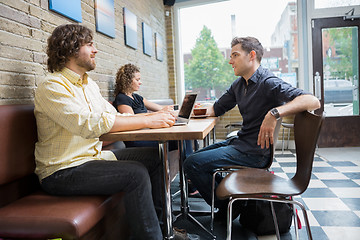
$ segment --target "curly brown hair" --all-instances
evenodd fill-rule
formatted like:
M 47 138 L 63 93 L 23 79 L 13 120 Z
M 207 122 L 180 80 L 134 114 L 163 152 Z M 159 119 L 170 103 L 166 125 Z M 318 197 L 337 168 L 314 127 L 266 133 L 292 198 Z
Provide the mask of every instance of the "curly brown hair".
M 119 68 L 119 69 L 116 75 L 116 81 L 115 92 L 115 96 L 121 93 L 125 94 L 130 91 L 132 82 L 132 80 L 135 76 L 135 73 L 140 72 L 139 68 L 136 66 L 132 64 L 126 64 Z
M 56 27 L 52 34 L 48 39 L 47 54 L 48 58 L 47 62 L 48 72 L 54 72 L 59 71 L 63 69 L 68 61 L 69 61 L 69 57 L 77 56 L 79 52 L 81 46 L 91 42 L 93 39 L 93 35 L 92 31 L 88 28 L 84 26 L 76 24 L 67 24 Z

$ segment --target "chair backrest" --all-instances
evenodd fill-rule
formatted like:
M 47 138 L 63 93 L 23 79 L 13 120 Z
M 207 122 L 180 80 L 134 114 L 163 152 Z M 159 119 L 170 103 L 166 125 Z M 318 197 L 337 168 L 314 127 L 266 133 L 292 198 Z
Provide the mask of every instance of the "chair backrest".
M 296 150 L 297 167 L 296 172 L 292 180 L 303 193 L 307 188 L 311 177 L 313 161 L 315 152 L 316 145 L 321 128 L 324 119 L 324 115 L 316 115 L 306 111 L 296 114 L 294 121 L 295 146 Z

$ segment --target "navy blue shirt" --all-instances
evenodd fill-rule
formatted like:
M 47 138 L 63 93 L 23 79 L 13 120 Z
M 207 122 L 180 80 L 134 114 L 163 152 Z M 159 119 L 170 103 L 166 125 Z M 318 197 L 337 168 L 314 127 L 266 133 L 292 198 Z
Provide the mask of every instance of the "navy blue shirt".
M 145 113 L 147 112 L 147 108 L 145 106 L 143 101 L 143 97 L 135 93 L 132 94 L 132 98 L 123 93 L 119 93 L 116 97 L 113 103 L 113 105 L 118 111 L 117 106 L 122 105 L 127 105 L 131 107 L 133 110 L 135 115 L 136 114 L 141 113 Z
M 246 80 L 241 77 L 234 81 L 230 87 L 214 104 L 215 115 L 220 116 L 233 108 L 237 103 L 240 113 L 243 118 L 243 127 L 237 134 L 239 137 L 231 142 L 234 146 L 242 152 L 247 154 L 269 156 L 270 154 L 270 150 L 265 148 L 263 149 L 257 145 L 258 134 L 263 120 L 268 111 L 275 107 L 282 105 L 292 100 L 298 96 L 306 93 L 302 90 L 294 87 L 277 77 L 267 69 L 263 68 L 260 66 L 248 81 L 248 85 L 246 85 Z

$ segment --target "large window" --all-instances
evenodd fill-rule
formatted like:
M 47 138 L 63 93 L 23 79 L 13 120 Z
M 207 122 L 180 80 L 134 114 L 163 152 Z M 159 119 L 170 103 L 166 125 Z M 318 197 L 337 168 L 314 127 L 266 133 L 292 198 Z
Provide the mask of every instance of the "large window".
M 340 28 L 326 28 L 322 29 L 323 48 L 324 90 L 324 110 L 328 116 L 338 116 L 359 115 L 359 109 L 358 90 L 359 82 L 358 77 L 359 73 L 358 64 L 358 27 L 344 27 Z
M 181 38 L 180 42 L 183 56 L 184 83 L 186 92 L 197 92 L 199 101 L 212 101 L 220 97 L 236 78 L 231 67 L 228 63 L 231 49 L 230 44 L 233 36 L 252 36 L 258 38 L 266 50 L 261 64 L 272 71 L 277 75 L 294 86 L 298 86 L 298 73 L 299 65 L 297 3 L 292 0 L 276 0 L 272 1 L 264 0 L 243 1 L 232 0 L 228 1 L 179 9 L 179 15 Z

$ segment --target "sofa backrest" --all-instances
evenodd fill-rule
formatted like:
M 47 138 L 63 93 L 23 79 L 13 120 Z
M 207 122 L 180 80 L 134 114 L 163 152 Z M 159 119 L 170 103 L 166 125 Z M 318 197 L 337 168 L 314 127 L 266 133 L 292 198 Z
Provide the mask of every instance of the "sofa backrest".
M 34 154 L 35 144 L 37 140 L 37 131 L 33 105 L 1 105 L 0 108 L 0 186 L 0 206 L 5 204 L 8 201 L 14 200 L 27 192 L 33 190 L 36 179 L 34 174 L 35 164 Z

